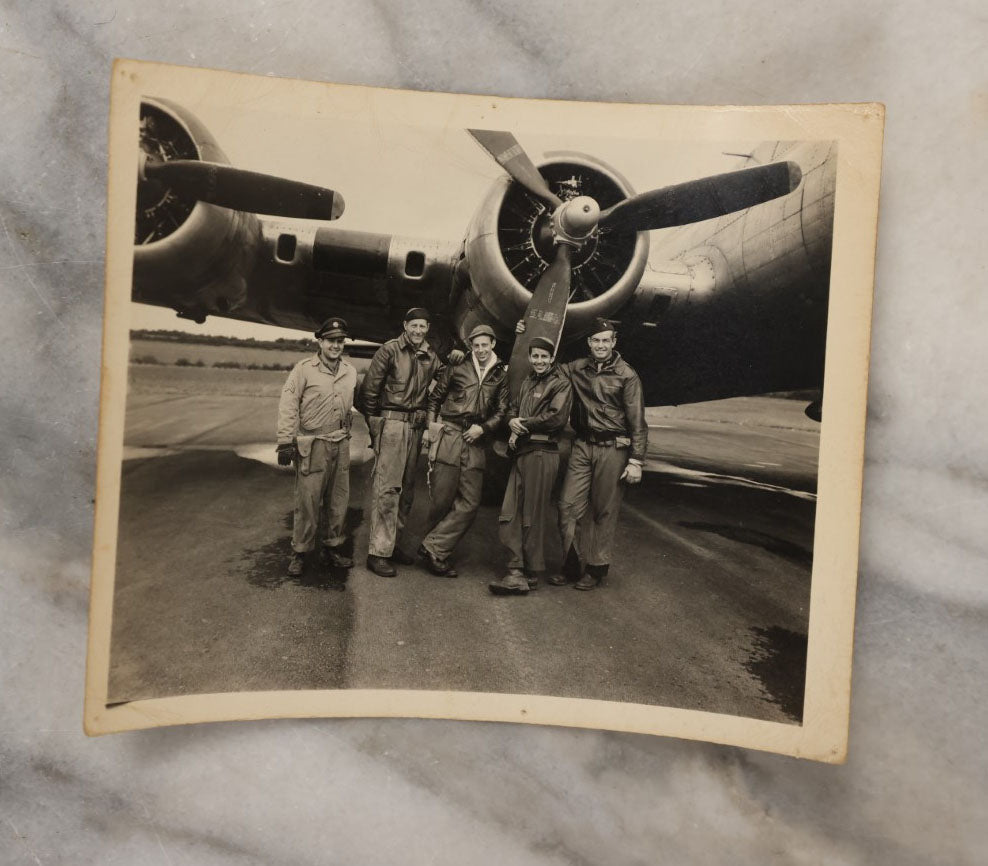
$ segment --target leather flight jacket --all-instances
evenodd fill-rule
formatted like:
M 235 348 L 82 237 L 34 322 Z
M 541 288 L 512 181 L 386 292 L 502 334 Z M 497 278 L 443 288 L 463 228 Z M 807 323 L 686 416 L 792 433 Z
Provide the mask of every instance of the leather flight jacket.
M 439 417 L 456 429 L 466 430 L 473 424 L 479 424 L 487 435 L 492 434 L 502 426 L 507 409 L 508 397 L 506 367 L 500 360 L 495 360 L 480 382 L 472 355 L 468 354 L 460 364 L 445 367 L 440 374 L 435 387 L 429 397 L 430 416 Z
M 387 411 L 397 414 L 423 412 L 427 406 L 429 387 L 441 366 L 441 361 L 425 340 L 417 349 L 403 333 L 397 338 L 386 341 L 376 352 L 366 372 L 361 389 L 361 409 L 367 417 L 376 417 Z
M 570 416 L 572 401 L 572 387 L 569 380 L 556 365 L 552 365 L 541 376 L 532 371 L 522 382 L 517 396 L 509 412 L 509 418 L 519 418 L 529 433 L 518 438 L 514 451 L 519 455 L 530 450 L 554 450 Z
M 572 424 L 578 436 L 591 443 L 604 444 L 626 437 L 630 439 L 630 459 L 644 461 L 647 449 L 648 426 L 645 419 L 642 386 L 638 375 L 616 352 L 599 368 L 593 357 L 586 357 L 568 363 L 563 367 L 573 385 L 574 397 Z

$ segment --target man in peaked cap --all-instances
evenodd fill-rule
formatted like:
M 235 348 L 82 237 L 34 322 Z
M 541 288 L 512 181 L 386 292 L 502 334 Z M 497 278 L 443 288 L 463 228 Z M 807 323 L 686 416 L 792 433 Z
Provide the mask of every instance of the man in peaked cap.
M 507 575 L 489 584 L 490 591 L 497 595 L 523 595 L 535 588 L 546 570 L 544 539 L 549 520 L 549 506 L 559 467 L 558 441 L 569 417 L 572 403 L 572 387 L 567 377 L 553 363 L 556 346 L 547 338 L 533 337 L 528 346 L 528 359 L 531 367 L 508 411 L 509 445 L 513 460 L 499 519 L 499 537 L 510 552 Z
M 430 529 L 418 551 L 429 571 L 439 576 L 456 577 L 457 573 L 447 560 L 473 522 L 480 504 L 486 456 L 484 448 L 487 442 L 502 424 L 507 402 L 506 368 L 494 352 L 496 341 L 493 329 L 481 323 L 468 334 L 469 356 L 458 364 L 448 366 L 443 369 L 429 398 L 429 416 L 436 421 L 434 438 L 430 435 L 430 477 L 431 505 L 428 522 Z
M 384 343 L 376 352 L 365 375 L 361 391 L 361 408 L 365 414 L 376 459 L 372 473 L 370 518 L 367 567 L 381 577 L 394 577 L 397 573 L 393 563 L 410 564 L 415 560 L 397 545 L 413 503 L 415 476 L 426 420 L 429 388 L 441 365 L 439 358 L 426 339 L 431 317 L 426 308 L 414 307 L 404 315 L 402 334 Z
M 598 318 L 588 339 L 589 356 L 565 364 L 565 370 L 572 384 L 574 398 L 573 425 L 576 433 L 560 497 L 559 516 L 563 555 L 568 558 L 571 548 L 586 570 L 573 587 L 588 591 L 599 585 L 609 570 L 612 543 L 622 496 L 622 482 L 633 484 L 640 482 L 646 453 L 648 428 L 645 420 L 642 386 L 638 375 L 616 352 L 617 332 L 614 323 Z M 582 526 L 579 544 L 576 539 L 577 526 L 589 510 L 588 520 Z M 548 581 L 556 585 L 566 584 L 566 578 L 559 574 Z
M 573 388 L 572 423 L 576 433 L 559 501 L 559 522 L 563 554 L 567 564 L 576 561 L 581 573 L 573 588 L 591 591 L 600 584 L 609 571 L 611 548 L 623 491 L 620 483 L 635 484 L 640 483 L 647 446 L 648 427 L 645 420 L 642 385 L 638 375 L 616 352 L 617 330 L 613 322 L 598 317 L 588 338 L 589 356 L 561 365 Z M 565 585 L 569 580 L 561 574 L 548 578 L 552 585 Z M 524 333 L 524 320 L 517 322 L 516 333 Z
M 278 463 L 283 466 L 294 465 L 296 469 L 292 551 L 288 572 L 292 577 L 302 575 L 305 555 L 314 549 L 321 513 L 327 511 L 327 527 L 323 545 L 328 563 L 335 568 L 350 568 L 353 563 L 340 549 L 345 541 L 344 525 L 349 499 L 349 482 L 351 413 L 356 383 L 356 370 L 343 356 L 347 329 L 346 320 L 331 316 L 315 333 L 319 351 L 294 365 L 284 385 L 279 404 L 277 439 Z

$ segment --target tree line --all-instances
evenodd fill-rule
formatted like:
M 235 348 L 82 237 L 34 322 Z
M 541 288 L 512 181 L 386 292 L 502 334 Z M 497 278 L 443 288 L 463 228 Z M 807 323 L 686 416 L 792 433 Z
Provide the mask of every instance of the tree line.
M 249 347 L 253 348 L 305 352 L 313 351 L 313 339 L 278 338 L 273 340 L 260 340 L 253 338 L 241 338 L 217 335 L 199 334 L 174 330 L 157 330 L 131 329 L 130 334 L 131 339 L 152 340 L 193 344 L 224 346 Z

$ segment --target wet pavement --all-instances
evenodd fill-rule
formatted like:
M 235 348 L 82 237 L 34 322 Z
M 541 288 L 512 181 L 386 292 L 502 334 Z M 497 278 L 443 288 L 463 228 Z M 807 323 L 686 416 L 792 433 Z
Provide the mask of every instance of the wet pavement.
M 626 491 L 611 572 L 603 587 L 587 594 L 545 585 L 525 597 L 494 598 L 486 584 L 503 572 L 506 555 L 497 538 L 496 505 L 485 505 L 455 558 L 460 579 L 435 578 L 418 565 L 401 567 L 398 579 L 382 579 L 365 569 L 366 537 L 363 515 L 370 466 L 362 424 L 355 427 L 350 526 L 353 570 L 332 569 L 312 553 L 300 578 L 289 577 L 292 474 L 275 466 L 272 446 L 239 440 L 235 451 L 218 445 L 175 447 L 169 441 L 147 441 L 156 420 L 145 411 L 140 427 L 144 441 L 124 463 L 109 700 L 223 691 L 313 688 L 401 688 L 541 694 L 656 704 L 793 722 L 801 718 L 815 502 L 813 432 L 698 419 L 662 420 L 650 433 L 650 469 L 642 485 Z M 423 466 L 405 550 L 414 551 L 422 532 L 428 493 Z M 693 462 L 699 441 L 710 456 L 703 469 L 675 464 Z M 169 402 L 168 430 L 182 401 Z M 185 425 L 183 437 L 197 439 L 194 423 Z

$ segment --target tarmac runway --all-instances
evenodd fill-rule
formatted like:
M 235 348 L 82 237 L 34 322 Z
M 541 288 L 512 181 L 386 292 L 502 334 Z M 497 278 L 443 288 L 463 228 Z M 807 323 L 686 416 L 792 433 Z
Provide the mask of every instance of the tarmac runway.
M 651 411 L 648 471 L 642 485 L 626 490 L 610 577 L 596 592 L 544 586 L 525 597 L 492 597 L 486 584 L 501 573 L 507 557 L 497 538 L 497 505 L 484 505 L 454 560 L 461 576 L 453 580 L 433 576 L 418 566 L 401 567 L 398 579 L 379 578 L 364 567 L 366 552 L 365 502 L 371 465 L 362 421 L 355 426 L 350 517 L 356 566 L 348 573 L 330 572 L 311 558 L 301 579 L 287 577 L 292 501 L 292 474 L 275 466 L 271 431 L 277 397 L 133 392 L 128 407 L 111 654 L 110 702 L 168 695 L 268 689 L 392 688 L 543 694 L 671 706 L 794 723 L 801 718 L 814 524 L 817 426 L 802 416 L 803 403 L 761 397 Z M 414 552 L 422 533 L 428 496 L 423 458 L 406 549 Z

